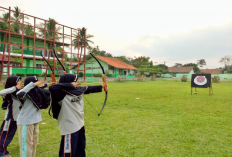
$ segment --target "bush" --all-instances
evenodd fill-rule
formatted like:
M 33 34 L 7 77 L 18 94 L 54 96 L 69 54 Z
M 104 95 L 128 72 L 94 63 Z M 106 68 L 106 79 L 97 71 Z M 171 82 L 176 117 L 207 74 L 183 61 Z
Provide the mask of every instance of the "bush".
M 220 79 L 219 76 L 215 76 L 212 78 L 212 82 L 217 83 L 219 83 Z
M 108 74 L 105 75 L 108 77 L 113 77 L 113 75 L 108 73 Z
M 78 77 L 83 77 L 84 76 L 83 72 L 79 72 L 78 75 Z
M 38 75 L 41 77 L 44 77 L 45 76 L 45 72 L 42 73 Z
M 18 76 L 25 77 L 25 74 L 17 73 L 17 74 L 14 75 Z
M 28 73 L 24 75 L 27 76 L 37 76 L 38 78 L 39 74 L 36 74 Z
M 94 74 L 94 77 L 102 77 L 102 74 L 100 73 L 96 73 L 98 74 Z
M 185 75 L 184 74 L 181 78 L 181 82 L 187 82 L 187 76 Z

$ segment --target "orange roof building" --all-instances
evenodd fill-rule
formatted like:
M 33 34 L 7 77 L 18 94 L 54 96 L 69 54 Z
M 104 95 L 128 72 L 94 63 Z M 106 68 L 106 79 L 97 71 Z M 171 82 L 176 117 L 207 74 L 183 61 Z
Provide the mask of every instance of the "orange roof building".
M 193 71 L 194 66 L 189 66 L 187 67 L 168 67 L 168 73 L 163 75 L 166 77 L 182 77 L 184 75 L 188 75 L 188 77 L 192 76 L 190 75 L 194 73 L 194 69 Z
M 126 63 L 117 59 L 118 58 L 107 57 L 101 56 L 97 55 L 99 56 L 95 56 L 99 61 L 102 65 L 106 73 L 107 73 L 112 77 L 118 77 L 118 75 L 123 76 L 135 76 L 136 72 L 137 74 L 138 69 L 133 66 Z M 99 65 L 95 59 L 93 58 L 88 59 L 90 60 L 86 60 L 86 76 L 92 76 L 99 73 L 102 74 L 102 71 Z M 84 65 L 80 65 L 80 69 L 83 69 L 84 67 Z
M 111 66 L 112 66 L 119 69 L 126 69 L 139 70 L 133 66 L 119 60 L 115 58 L 101 56 L 97 56 L 95 57 L 110 65 Z
M 222 74 L 222 69 L 201 69 L 201 73 L 202 72 L 206 74 Z
M 168 72 L 171 73 L 191 73 L 192 72 L 194 67 L 193 66 L 190 66 L 186 67 L 168 67 Z

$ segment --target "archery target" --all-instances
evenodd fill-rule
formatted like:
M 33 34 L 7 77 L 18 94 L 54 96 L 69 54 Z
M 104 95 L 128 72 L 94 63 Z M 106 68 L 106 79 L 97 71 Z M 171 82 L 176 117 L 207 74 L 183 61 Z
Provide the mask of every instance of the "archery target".
M 205 88 L 210 87 L 211 83 L 211 74 L 192 74 L 191 83 L 191 87 L 198 87 Z

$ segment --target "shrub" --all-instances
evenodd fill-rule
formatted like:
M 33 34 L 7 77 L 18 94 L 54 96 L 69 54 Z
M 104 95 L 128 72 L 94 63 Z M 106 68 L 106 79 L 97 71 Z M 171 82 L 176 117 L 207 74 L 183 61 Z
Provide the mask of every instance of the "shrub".
M 27 76 L 37 76 L 38 78 L 39 74 L 28 73 L 24 75 Z
M 181 82 L 187 82 L 187 76 L 185 75 L 184 74 L 181 78 Z
M 25 74 L 17 73 L 17 74 L 14 75 L 18 76 L 25 77 Z
M 78 75 L 78 77 L 83 77 L 84 76 L 83 72 L 79 72 Z
M 94 74 L 94 77 L 101 77 L 103 75 L 100 73 L 96 73 L 98 74 Z
M 217 83 L 219 83 L 220 79 L 219 76 L 215 76 L 212 78 L 212 82 Z

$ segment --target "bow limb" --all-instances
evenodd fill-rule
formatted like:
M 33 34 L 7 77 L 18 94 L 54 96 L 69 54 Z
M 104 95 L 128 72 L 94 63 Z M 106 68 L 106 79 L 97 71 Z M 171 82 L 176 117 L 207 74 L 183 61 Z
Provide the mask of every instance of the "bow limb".
M 42 53 L 42 52 L 41 50 L 41 55 L 44 61 L 46 61 L 47 65 L 50 67 L 51 71 L 50 75 L 52 79 L 52 82 L 56 82 L 56 80 L 55 76 L 54 71 L 49 63 L 44 57 Z
M 64 66 L 61 62 L 56 54 L 55 49 L 54 47 L 53 49 L 53 53 L 60 65 L 61 65 L 63 69 L 63 73 L 66 74 L 67 73 Z
M 104 87 L 105 95 L 105 99 L 102 107 L 99 113 L 98 114 L 99 117 L 104 108 L 107 100 L 108 91 L 107 90 L 107 84 L 104 68 L 103 67 L 97 58 L 91 53 L 89 54 L 97 61 L 101 68 L 103 73 L 102 78 L 103 83 L 104 81 L 105 86 Z

